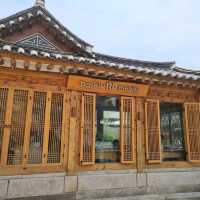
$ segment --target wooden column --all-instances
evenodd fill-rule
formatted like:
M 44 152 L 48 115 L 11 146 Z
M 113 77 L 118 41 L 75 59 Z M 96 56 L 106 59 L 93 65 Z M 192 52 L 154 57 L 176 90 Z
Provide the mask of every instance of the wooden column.
M 136 135 L 137 139 L 136 141 L 136 145 L 137 163 L 137 169 L 139 173 L 143 172 L 145 165 L 145 134 L 144 136 L 145 130 L 145 126 L 144 107 L 145 107 L 144 103 L 144 99 L 141 98 L 137 98 L 136 101 L 136 130 L 137 128 Z
M 69 129 L 68 148 L 68 158 L 67 171 L 69 175 L 75 175 L 76 171 L 76 165 L 78 161 L 77 157 L 79 144 L 77 140 L 80 136 L 80 114 L 81 116 L 80 109 L 80 93 L 78 92 L 72 91 L 70 97 L 70 116 Z
M 23 166 L 24 168 L 28 161 L 29 150 L 30 136 L 31 127 L 32 117 L 33 102 L 34 94 L 33 90 L 30 90 L 29 92 L 29 96 L 28 100 L 27 109 L 28 112 L 26 114 L 26 121 L 25 130 L 24 139 L 23 156 Z
M 45 164 L 47 163 L 48 157 L 48 151 L 49 135 L 50 120 L 51 106 L 51 92 L 47 92 L 46 108 L 45 115 L 45 120 L 44 135 L 43 150 L 43 154 L 42 163 Z
M 62 158 L 63 167 L 67 170 L 68 154 L 68 141 L 69 133 L 69 129 L 70 123 L 69 125 L 70 119 L 70 92 L 67 91 L 67 93 L 65 95 L 64 111 L 63 113 L 64 117 L 63 118 L 63 133 L 64 133 L 62 137 L 62 140 L 64 140 L 63 149 L 63 160 Z

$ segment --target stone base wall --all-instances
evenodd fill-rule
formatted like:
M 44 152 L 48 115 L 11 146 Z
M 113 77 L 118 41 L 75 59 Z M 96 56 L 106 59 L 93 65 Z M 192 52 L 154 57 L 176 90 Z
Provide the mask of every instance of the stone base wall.
M 200 169 L 195 168 L 193 169 L 182 169 L 148 170 L 143 173 L 137 173 L 135 170 L 90 172 L 78 174 L 77 176 L 68 176 L 64 173 L 31 175 L 0 177 L 0 199 L 7 199 L 39 196 L 62 195 L 72 195 L 73 199 L 87 199 L 120 196 L 127 196 L 143 194 L 161 194 L 183 192 L 200 192 Z

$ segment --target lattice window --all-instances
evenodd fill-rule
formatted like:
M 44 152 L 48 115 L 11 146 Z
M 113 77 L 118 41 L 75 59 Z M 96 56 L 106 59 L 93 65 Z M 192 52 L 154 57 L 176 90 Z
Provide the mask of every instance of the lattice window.
M 35 34 L 31 35 L 26 38 L 24 38 L 24 39 L 17 42 L 17 43 L 22 44 L 27 46 L 36 47 L 43 49 L 52 50 L 58 50 L 56 46 L 53 44 L 46 38 L 42 35 L 37 33 L 38 34 Z
M 134 99 L 132 98 L 126 97 L 122 97 L 121 100 L 121 154 L 122 152 L 121 158 L 121 162 L 124 163 L 133 163 L 134 161 Z
M 186 104 L 185 105 L 185 109 L 186 123 L 186 127 L 188 147 L 188 157 L 190 161 L 200 161 L 200 104 L 198 103 L 188 103 Z
M 4 128 L 5 124 L 6 110 L 7 106 L 8 94 L 8 89 L 6 88 L 0 88 L 0 162 L 1 160 L 2 147 L 3 141 Z
M 96 96 L 93 94 L 86 94 L 86 93 L 82 95 L 82 111 L 81 130 L 81 144 L 80 157 L 80 161 L 82 165 L 87 165 L 94 164 L 95 162 L 95 133 L 96 113 Z
M 45 120 L 46 101 L 47 97 L 47 93 L 45 92 L 34 92 L 33 104 L 32 113 L 32 118 L 30 135 L 29 150 L 29 164 L 38 164 L 42 162 L 43 145 Z
M 49 135 L 48 154 L 48 163 L 58 163 L 60 162 L 61 146 L 62 125 L 63 123 L 63 106 L 64 96 L 63 94 L 53 93 L 52 96 L 51 104 L 50 123 Z
M 148 100 L 146 103 L 145 107 L 146 117 L 146 145 L 147 159 L 149 162 L 153 162 L 157 163 L 161 162 L 161 147 L 160 128 L 160 108 L 159 101 L 155 100 Z
M 14 93 L 13 105 L 12 110 L 12 116 L 11 123 L 10 136 L 8 152 L 8 165 L 17 165 L 22 164 L 23 154 L 24 137 L 25 131 L 26 116 L 27 110 L 28 95 L 28 91 L 20 90 L 15 90 Z

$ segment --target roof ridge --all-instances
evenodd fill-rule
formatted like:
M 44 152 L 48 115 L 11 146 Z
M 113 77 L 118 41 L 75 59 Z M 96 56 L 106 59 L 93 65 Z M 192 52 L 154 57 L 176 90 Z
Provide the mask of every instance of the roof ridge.
M 27 9 L 21 10 L 23 11 L 16 12 L 16 13 L 4 18 L 2 18 L 0 19 L 0 23 L 7 21 L 8 21 L 13 18 L 16 17 L 20 16 L 30 11 L 32 11 L 35 7 L 39 7 L 37 6 L 33 6 Z
M 35 5 L 30 8 L 24 10 L 16 13 L 8 17 L 4 18 L 3 17 L 0 21 L 0 26 L 7 24 L 10 21 L 14 20 L 15 18 L 19 18 L 19 17 L 28 13 L 31 12 L 31 14 L 32 14 L 38 11 L 39 11 L 43 12 L 39 14 L 44 15 L 46 15 L 46 18 L 50 17 L 50 21 L 52 21 L 56 24 L 57 24 L 58 29 L 60 26 L 62 32 L 67 32 L 65 33 L 69 35 L 75 40 L 71 42 L 76 42 L 80 45 L 80 49 L 82 45 L 83 48 L 90 48 L 94 47 L 90 44 L 86 42 L 73 33 L 64 25 L 51 14 L 46 8 L 42 7 L 39 5 Z
M 154 61 L 150 61 L 135 59 L 121 57 L 109 55 L 95 52 L 94 51 L 95 55 L 105 57 L 112 59 L 117 59 L 121 61 L 134 62 L 141 62 L 147 64 L 159 64 L 163 65 L 162 64 L 166 66 L 162 66 L 165 68 L 168 67 L 166 68 L 170 68 L 176 64 L 176 62 L 175 61 L 163 62 Z

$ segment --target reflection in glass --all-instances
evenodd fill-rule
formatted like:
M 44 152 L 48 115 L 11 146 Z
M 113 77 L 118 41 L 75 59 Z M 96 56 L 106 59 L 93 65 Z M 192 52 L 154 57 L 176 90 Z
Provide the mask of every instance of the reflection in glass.
M 183 116 L 182 105 L 170 103 L 165 103 L 161 104 L 161 138 L 163 153 L 163 161 L 180 160 L 185 160 L 185 149 L 184 144 L 183 123 Z
M 106 163 L 119 162 L 120 158 L 119 157 L 119 148 L 120 118 L 119 100 L 117 97 L 105 96 L 97 96 L 97 100 L 96 98 L 97 103 L 96 107 L 97 113 L 96 112 L 97 118 L 96 116 L 97 122 L 96 144 L 96 162 L 99 163 Z

